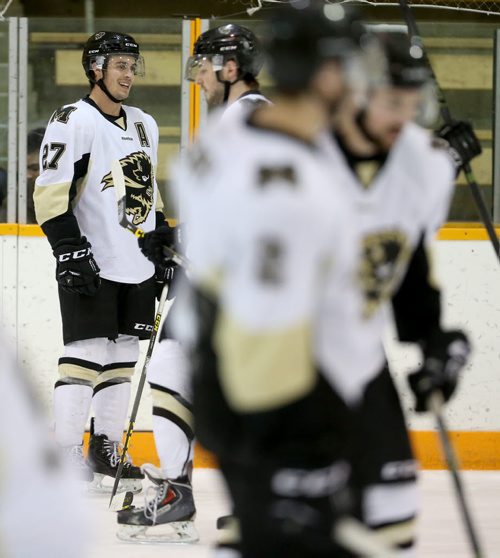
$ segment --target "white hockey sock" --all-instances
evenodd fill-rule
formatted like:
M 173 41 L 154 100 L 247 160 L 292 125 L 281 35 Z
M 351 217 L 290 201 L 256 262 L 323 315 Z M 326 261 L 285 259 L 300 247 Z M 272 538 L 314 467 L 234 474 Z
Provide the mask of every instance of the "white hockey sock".
M 160 460 L 160 467 L 165 478 L 169 478 L 174 479 L 187 473 L 185 469 L 187 462 L 193 459 L 193 444 L 189 442 L 188 438 L 181 428 L 172 422 L 160 416 L 153 415 L 153 428 L 156 447 Z
M 108 385 L 95 393 L 92 402 L 95 415 L 94 429 L 96 434 L 100 435 L 104 434 L 112 441 L 121 441 L 126 421 L 131 390 L 131 384 L 128 380 L 124 382 L 110 385 Z
M 69 446 L 82 444 L 83 440 L 83 435 L 89 412 L 92 399 L 92 389 L 89 385 L 73 384 L 65 384 L 56 386 L 54 393 L 54 401 L 55 437 L 58 444 L 65 447 Z

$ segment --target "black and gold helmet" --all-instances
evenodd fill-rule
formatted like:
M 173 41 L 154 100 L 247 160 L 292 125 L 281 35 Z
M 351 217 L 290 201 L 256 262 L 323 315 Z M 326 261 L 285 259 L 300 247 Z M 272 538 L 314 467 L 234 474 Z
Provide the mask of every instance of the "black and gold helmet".
M 239 79 L 256 78 L 263 65 L 263 53 L 259 42 L 255 34 L 248 28 L 235 24 L 227 24 L 207 31 L 201 34 L 194 45 L 193 54 L 189 59 L 186 66 L 185 77 L 190 81 L 195 81 L 199 69 L 205 60 L 209 59 L 215 72 L 219 71 L 228 60 L 235 60 L 239 69 Z
M 82 57 L 82 64 L 88 78 L 91 82 L 95 82 L 93 67 L 102 70 L 106 69 L 109 57 L 112 55 L 122 55 L 134 57 L 136 61 L 134 72 L 137 75 L 144 75 L 144 61 L 140 53 L 139 45 L 132 36 L 120 32 L 104 31 L 97 32 L 88 39 L 84 47 Z

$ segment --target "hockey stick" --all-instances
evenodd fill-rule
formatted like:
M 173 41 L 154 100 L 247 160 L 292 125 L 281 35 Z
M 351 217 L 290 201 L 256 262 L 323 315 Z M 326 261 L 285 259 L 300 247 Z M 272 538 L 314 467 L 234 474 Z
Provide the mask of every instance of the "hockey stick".
M 110 508 L 113 500 L 116 494 L 123 469 L 126 458 L 129 443 L 134 427 L 140 403 L 145 382 L 148 365 L 151 358 L 159 328 L 163 311 L 167 297 L 169 288 L 167 282 L 163 287 L 156 314 L 153 327 L 140 377 L 134 402 L 129 421 L 128 428 L 123 446 L 120 462 L 118 466 L 110 499 L 109 506 Z
M 410 8 L 407 0 L 399 0 L 400 7 L 409 32 L 412 47 L 420 50 L 428 66 L 437 90 L 441 116 L 446 124 L 452 124 L 452 119 L 450 111 L 443 91 L 440 86 L 429 59 L 424 48 L 422 39 L 417 26 L 416 21 Z M 482 222 L 486 229 L 493 248 L 498 259 L 500 262 L 500 243 L 477 182 L 471 167 L 469 163 L 463 163 L 462 168 L 480 216 Z
M 146 378 L 147 367 L 151 358 L 159 328 L 163 311 L 168 293 L 168 279 L 162 290 L 146 355 L 142 369 L 132 410 L 119 464 L 112 489 L 109 505 L 110 508 L 113 500 L 116 494 L 126 458 L 129 443 L 133 430 Z M 126 214 L 126 195 L 125 180 L 120 162 L 117 160 L 112 162 L 112 176 L 114 184 L 116 197 L 118 204 L 118 216 L 120 225 L 128 230 L 138 237 L 144 237 L 144 232 L 128 221 Z M 172 273 L 171 268 L 168 268 L 167 274 Z
M 466 501 L 464 489 L 461 479 L 457 460 L 441 410 L 443 406 L 443 400 L 441 394 L 435 393 L 429 398 L 429 406 L 435 417 L 440 440 L 447 465 L 452 477 L 458 501 L 461 514 L 464 522 L 469 540 L 474 553 L 474 558 L 484 558 L 481 548 L 476 530 L 473 524 L 471 513 Z

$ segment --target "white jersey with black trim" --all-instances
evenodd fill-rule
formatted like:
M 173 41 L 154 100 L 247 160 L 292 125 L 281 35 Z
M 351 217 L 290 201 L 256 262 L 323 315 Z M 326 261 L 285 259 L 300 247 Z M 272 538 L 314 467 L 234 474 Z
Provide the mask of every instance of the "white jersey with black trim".
M 349 234 L 352 221 L 348 208 L 332 184 L 332 169 L 328 155 L 319 147 L 278 132 L 253 126 L 244 119 L 218 122 L 192 149 L 177 179 L 182 184 L 188 228 L 188 255 L 192 264 L 191 273 L 194 283 L 214 294 L 220 309 L 215 335 L 217 342 L 221 382 L 230 405 L 241 412 L 258 412 L 283 405 L 306 395 L 315 383 L 317 375 L 313 355 L 315 321 L 328 276 L 336 276 L 343 268 L 343 261 L 353 250 Z
M 125 180 L 127 201 L 126 206 L 127 216 L 131 222 L 145 231 L 155 229 L 155 209 L 163 208 L 154 173 L 157 164 L 158 128 L 154 118 L 137 108 L 124 106 L 120 116 L 115 119 L 104 114 L 88 98 L 65 106 L 54 112 L 47 127 L 42 146 L 40 160 L 41 173 L 36 182 L 34 198 L 37 220 L 45 231 L 53 230 L 62 219 L 75 217 L 82 236 L 86 236 L 92 246 L 92 251 L 103 278 L 124 283 L 140 283 L 153 275 L 154 267 L 141 253 L 135 237 L 118 224 L 117 203 L 111 173 L 112 160 L 120 160 Z
M 335 184 L 352 202 L 360 252 L 357 259 L 351 260 L 352 269 L 344 285 L 332 284 L 324 304 L 316 346 L 317 359 L 323 368 L 330 371 L 330 377 L 338 391 L 350 402 L 358 401 L 366 385 L 378 373 L 385 363 L 383 336 L 389 314 L 389 302 L 404 277 L 413 252 L 423 237 L 427 243 L 432 240 L 448 214 L 454 180 L 454 168 L 451 160 L 444 150 L 434 147 L 429 133 L 415 124 L 407 124 L 383 165 L 368 187 L 363 186 L 347 164 L 344 154 L 336 143 L 328 139 L 337 178 Z

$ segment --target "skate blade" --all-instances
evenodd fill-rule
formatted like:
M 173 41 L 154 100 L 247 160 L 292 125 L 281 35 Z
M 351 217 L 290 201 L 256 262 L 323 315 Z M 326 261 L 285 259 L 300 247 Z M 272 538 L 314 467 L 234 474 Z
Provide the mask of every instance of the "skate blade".
M 167 543 L 182 544 L 194 543 L 199 540 L 199 536 L 193 521 L 182 521 L 150 526 L 128 525 L 120 525 L 117 534 L 117 538 L 123 541 L 128 542 L 141 544 L 142 543 L 154 543 L 163 544 Z
M 98 473 L 94 473 L 94 480 L 87 485 L 86 490 L 87 494 L 100 495 L 111 495 L 114 483 L 114 478 L 109 476 Z M 118 486 L 117 493 L 118 494 L 125 492 L 137 493 L 142 491 L 142 483 L 141 479 L 121 479 Z

